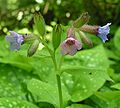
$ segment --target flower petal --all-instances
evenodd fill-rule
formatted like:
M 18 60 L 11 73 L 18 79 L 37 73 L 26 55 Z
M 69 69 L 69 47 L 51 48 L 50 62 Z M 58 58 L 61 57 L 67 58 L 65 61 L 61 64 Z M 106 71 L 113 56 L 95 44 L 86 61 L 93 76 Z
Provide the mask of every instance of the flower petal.
M 68 53 L 67 48 L 68 50 L 68 47 L 66 43 L 66 41 L 65 41 L 59 46 L 61 47 L 61 51 L 62 55 L 66 55 Z
M 12 36 L 6 36 L 6 40 L 9 42 L 14 42 L 14 37 Z
M 77 50 L 80 50 L 82 48 L 82 44 L 79 42 L 81 41 L 75 40 L 75 45 Z
M 12 36 L 14 37 L 18 37 L 18 34 L 17 33 L 13 31 L 9 31 Z
M 17 42 L 21 44 L 24 40 L 23 36 L 21 35 L 20 34 L 17 40 Z
M 72 56 L 76 54 L 77 52 L 77 50 L 76 45 L 72 45 L 68 47 L 70 48 L 69 49 L 68 54 Z
M 109 33 L 110 29 L 109 25 L 110 27 L 111 23 L 107 23 L 106 25 L 101 27 L 101 25 L 98 29 L 98 37 L 100 37 L 103 41 L 104 43 L 107 39 L 108 40 L 107 36 Z
M 62 55 L 66 55 L 67 54 L 72 55 L 72 56 L 76 54 L 77 50 L 77 48 L 75 44 L 74 45 L 70 45 L 66 44 L 66 41 L 64 41 L 61 45 L 61 51 Z
M 10 50 L 14 51 L 15 50 L 20 50 L 20 44 L 14 43 L 10 43 Z
M 72 56 L 76 54 L 78 49 L 79 51 L 82 47 L 82 45 L 75 37 L 74 30 L 75 29 L 71 28 L 69 30 L 68 28 L 67 34 L 67 38 L 61 45 L 61 49 L 62 55 L 64 55 L 68 54 Z
M 13 31 L 10 31 L 10 35 L 5 37 L 7 38 L 6 39 L 9 43 L 10 41 L 10 49 L 13 50 L 19 50 L 20 48 L 21 43 L 24 41 L 24 37 L 21 35 Z

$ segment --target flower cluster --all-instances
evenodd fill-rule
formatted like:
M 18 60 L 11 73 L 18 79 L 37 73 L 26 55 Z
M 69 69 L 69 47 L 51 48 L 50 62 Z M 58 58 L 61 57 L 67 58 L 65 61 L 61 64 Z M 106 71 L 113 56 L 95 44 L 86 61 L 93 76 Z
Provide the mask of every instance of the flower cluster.
M 81 49 L 82 47 L 82 43 L 79 43 L 81 42 L 77 40 L 74 33 L 74 29 L 73 28 L 69 28 L 71 29 L 68 29 L 67 35 L 67 39 L 60 45 L 61 47 L 61 49 L 62 55 L 66 55 L 67 54 L 71 55 L 75 55 L 77 51 Z M 104 43 L 107 39 L 108 40 L 107 36 L 109 33 L 110 29 L 109 25 L 110 27 L 111 23 L 107 23 L 106 25 L 101 27 L 102 26 L 94 26 L 88 25 L 84 25 L 79 29 L 82 31 L 91 33 L 96 35 L 100 38 L 101 38 Z M 84 40 L 86 38 L 85 36 Z
M 53 46 L 55 51 L 58 47 L 60 45 L 62 55 L 66 55 L 68 54 L 72 56 L 76 54 L 78 50 L 82 49 L 83 44 L 81 43 L 84 43 L 90 46 L 92 45 L 92 43 L 88 37 L 83 33 L 86 32 L 94 34 L 98 37 L 104 42 L 107 40 L 108 40 L 107 35 L 108 35 L 110 31 L 110 27 L 111 23 L 108 23 L 104 26 L 93 26 L 85 24 L 89 21 L 89 17 L 88 13 L 83 13 L 75 22 L 74 20 L 72 27 L 70 27 L 67 31 L 67 36 L 65 40 L 60 44 L 61 39 L 60 34 L 61 36 L 61 31 L 60 26 L 56 26 L 59 28 L 57 28 L 54 29 L 56 30 L 53 36 Z M 13 50 L 19 50 L 22 43 L 24 43 L 28 41 L 32 41 L 33 43 L 29 49 L 28 52 L 33 52 L 29 54 L 30 56 L 35 53 L 38 47 L 39 43 L 39 39 L 43 39 L 44 38 L 39 38 L 32 36 L 26 37 L 13 31 L 10 31 L 10 35 L 6 36 L 6 39 L 9 43 L 10 41 L 10 49 Z M 45 30 L 39 29 L 39 25 L 44 28 L 45 28 L 43 22 L 44 22 L 42 17 L 41 19 L 41 15 L 37 15 L 36 17 L 35 15 L 35 20 L 36 26 L 39 32 L 44 36 L 45 34 Z M 79 32 L 81 40 L 81 41 L 78 40 L 75 35 L 75 32 Z M 37 23 L 39 22 L 39 24 Z M 40 20 L 40 23 L 39 21 Z

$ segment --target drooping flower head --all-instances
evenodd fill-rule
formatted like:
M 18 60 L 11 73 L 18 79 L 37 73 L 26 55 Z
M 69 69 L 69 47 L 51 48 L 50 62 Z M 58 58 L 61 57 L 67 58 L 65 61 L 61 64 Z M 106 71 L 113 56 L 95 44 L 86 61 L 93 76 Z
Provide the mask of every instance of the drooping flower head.
M 109 33 L 110 29 L 109 25 L 110 27 L 111 23 L 107 23 L 106 25 L 101 27 L 102 26 L 99 26 L 98 31 L 98 35 L 97 36 L 101 38 L 104 43 L 107 39 L 108 40 L 107 36 Z
M 21 35 L 13 31 L 9 31 L 10 33 L 10 35 L 6 36 L 6 39 L 9 43 L 10 41 L 10 48 L 12 51 L 15 50 L 19 50 L 20 49 L 20 45 L 24 42 L 24 38 L 23 35 Z
M 109 39 L 107 37 L 107 36 L 109 33 L 110 29 L 109 25 L 110 27 L 111 23 L 107 23 L 106 25 L 101 27 L 102 26 L 96 26 L 88 25 L 84 25 L 81 27 L 80 28 L 81 31 L 86 32 L 97 35 L 98 37 L 102 39 L 103 43 L 104 42 Z
M 62 55 L 66 55 L 67 54 L 71 55 L 75 55 L 77 51 L 81 49 L 82 48 L 82 44 L 76 39 L 75 38 L 74 30 L 71 28 L 69 29 L 68 30 L 67 34 L 67 38 L 63 43 L 62 42 L 60 46 L 61 48 Z

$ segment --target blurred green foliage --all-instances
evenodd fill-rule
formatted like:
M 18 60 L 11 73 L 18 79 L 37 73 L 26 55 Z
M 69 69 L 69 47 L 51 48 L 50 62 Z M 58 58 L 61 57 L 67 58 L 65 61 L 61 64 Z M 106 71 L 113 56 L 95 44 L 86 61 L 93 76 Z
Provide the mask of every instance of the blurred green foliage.
M 47 29 L 46 40 L 51 41 L 52 36 L 50 36 L 51 31 L 53 26 L 57 23 L 61 23 L 64 25 L 69 25 L 71 22 L 71 20 L 75 20 L 83 11 L 88 11 L 91 16 L 90 23 L 102 25 L 108 22 L 112 22 L 111 32 L 110 37 L 111 39 L 106 44 L 102 45 L 101 41 L 93 35 L 86 34 L 92 40 L 95 47 L 91 49 L 87 49 L 88 47 L 84 46 L 85 51 L 80 51 L 73 57 L 67 56 L 65 59 L 64 65 L 62 68 L 64 73 L 62 75 L 62 84 L 64 95 L 64 104 L 68 106 L 67 108 L 120 108 L 120 59 L 120 27 L 119 29 L 120 22 L 119 18 L 120 14 L 120 4 L 119 0 L 0 0 L 0 107 L 2 108 L 3 106 L 7 108 L 16 107 L 16 106 L 22 108 L 22 107 L 35 108 L 53 108 L 58 105 L 58 101 L 56 98 L 56 92 L 57 94 L 55 76 L 53 70 L 53 65 L 49 55 L 45 48 L 42 49 L 42 45 L 38 47 L 38 50 L 35 55 L 31 58 L 27 58 L 26 50 L 28 46 L 27 44 L 21 47 L 22 51 L 14 52 L 9 52 L 9 46 L 5 41 L 4 37 L 9 30 L 14 30 L 23 33 L 36 32 L 33 26 L 33 14 L 40 11 L 44 17 L 47 24 Z M 61 37 L 62 39 L 66 37 L 66 31 L 67 27 L 65 26 Z
M 6 33 L 8 30 L 19 29 L 27 28 L 32 31 L 33 21 L 33 15 L 35 12 L 36 11 L 40 11 L 43 15 L 45 19 L 45 22 L 49 25 L 51 25 L 51 21 L 59 22 L 60 23 L 66 25 L 72 20 L 75 20 L 82 12 L 87 11 L 88 11 L 91 16 L 91 20 L 90 20 L 92 24 L 96 24 L 103 25 L 107 23 L 108 22 L 112 22 L 112 24 L 116 24 L 116 25 L 120 24 L 120 20 L 118 20 L 120 15 L 120 11 L 119 13 L 120 8 L 120 4 L 119 0 L 68 0 L 70 1 L 66 0 L 0 0 L 0 34 Z

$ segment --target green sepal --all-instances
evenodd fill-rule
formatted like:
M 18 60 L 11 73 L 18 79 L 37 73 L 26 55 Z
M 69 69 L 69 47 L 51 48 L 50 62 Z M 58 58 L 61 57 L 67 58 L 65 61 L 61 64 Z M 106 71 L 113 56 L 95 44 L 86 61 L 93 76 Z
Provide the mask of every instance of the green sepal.
M 22 36 L 24 37 L 24 43 L 29 43 L 29 44 L 33 43 L 34 40 L 38 39 L 38 37 L 32 34 L 26 34 Z
M 89 12 L 84 12 L 86 13 L 82 13 L 80 17 L 73 22 L 73 27 L 78 28 L 79 28 L 85 24 L 89 21 L 90 17 L 88 13 Z

